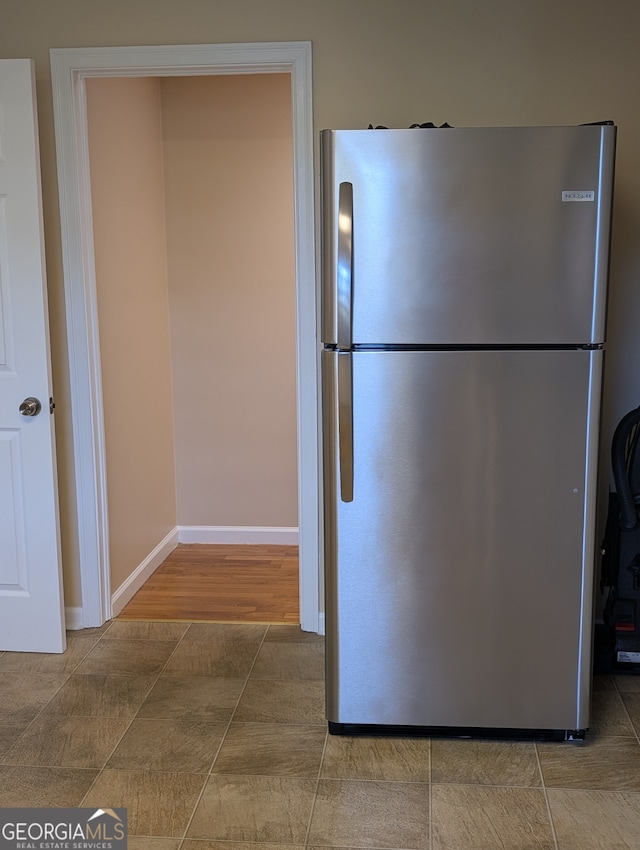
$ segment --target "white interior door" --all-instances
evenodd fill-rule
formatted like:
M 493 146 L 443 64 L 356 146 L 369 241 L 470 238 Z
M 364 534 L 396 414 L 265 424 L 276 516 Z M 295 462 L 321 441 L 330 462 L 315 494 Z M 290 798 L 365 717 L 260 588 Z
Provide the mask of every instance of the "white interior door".
M 34 68 L 30 59 L 0 60 L 0 650 L 62 652 L 66 646 L 56 482 L 53 417 L 50 413 L 51 378 L 41 202 Z

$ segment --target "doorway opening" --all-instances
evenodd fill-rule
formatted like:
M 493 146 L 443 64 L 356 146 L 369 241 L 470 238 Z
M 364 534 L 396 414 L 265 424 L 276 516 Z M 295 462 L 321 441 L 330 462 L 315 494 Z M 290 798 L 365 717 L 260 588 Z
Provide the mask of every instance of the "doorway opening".
M 91 212 L 85 83 L 89 77 L 207 76 L 213 74 L 290 74 L 293 138 L 296 323 L 296 401 L 298 460 L 298 495 L 300 566 L 300 621 L 304 630 L 321 631 L 319 568 L 320 560 L 316 326 L 317 318 L 315 278 L 310 46 L 309 42 L 242 45 L 205 45 L 126 48 L 89 48 L 51 51 L 59 173 L 69 345 L 76 487 L 78 495 L 78 533 L 81 562 L 82 610 L 77 627 L 101 625 L 111 615 L 111 598 L 104 429 L 104 401 L 101 387 L 94 244 Z
M 104 423 L 113 614 L 117 614 L 158 565 L 147 557 L 162 537 L 168 548 L 178 544 L 251 541 L 255 544 L 273 544 L 289 537 L 297 546 L 296 355 L 291 86 L 289 74 L 95 78 L 85 81 Z M 182 561 L 182 577 L 187 563 L 201 563 L 208 551 L 212 570 L 221 571 L 213 548 Z M 261 598 L 259 573 L 255 571 L 257 600 Z M 234 558 L 237 571 L 248 559 Z M 215 583 L 201 587 L 214 593 Z

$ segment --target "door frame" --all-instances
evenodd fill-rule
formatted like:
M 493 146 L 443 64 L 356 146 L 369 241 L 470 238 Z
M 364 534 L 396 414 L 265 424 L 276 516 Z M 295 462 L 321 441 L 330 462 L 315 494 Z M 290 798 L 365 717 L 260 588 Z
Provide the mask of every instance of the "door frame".
M 82 605 L 79 628 L 100 626 L 111 617 L 105 441 L 91 202 L 85 81 L 88 77 L 234 75 L 264 73 L 289 73 L 291 77 L 293 141 L 296 314 L 299 552 L 301 627 L 308 631 L 323 631 L 320 610 L 319 420 L 317 350 L 318 313 L 316 289 L 311 42 L 273 42 L 269 43 L 180 45 L 54 49 L 50 50 L 61 221 L 62 252 L 67 329 Z

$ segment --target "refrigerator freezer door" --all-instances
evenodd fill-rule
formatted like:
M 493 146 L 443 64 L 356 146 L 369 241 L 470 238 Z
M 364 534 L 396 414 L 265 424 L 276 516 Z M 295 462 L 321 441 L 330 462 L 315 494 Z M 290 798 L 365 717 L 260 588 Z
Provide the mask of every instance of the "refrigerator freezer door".
M 529 729 L 570 729 L 587 727 L 594 548 L 592 536 L 598 411 L 588 401 L 599 384 L 603 351 L 366 351 L 348 355 L 323 351 L 325 418 L 327 655 L 327 718 L 334 723 Z M 352 358 L 353 500 L 341 500 L 336 399 L 338 360 L 346 356 Z
M 350 319 L 353 343 L 400 345 L 563 344 L 600 343 L 604 340 L 615 126 L 586 126 L 582 127 L 490 128 L 420 130 L 322 131 L 324 267 L 323 342 L 338 345 L 338 324 L 345 325 L 343 281 L 348 270 L 352 311 Z M 345 258 L 344 232 L 348 233 L 351 258 Z M 345 202 L 352 192 L 352 207 Z

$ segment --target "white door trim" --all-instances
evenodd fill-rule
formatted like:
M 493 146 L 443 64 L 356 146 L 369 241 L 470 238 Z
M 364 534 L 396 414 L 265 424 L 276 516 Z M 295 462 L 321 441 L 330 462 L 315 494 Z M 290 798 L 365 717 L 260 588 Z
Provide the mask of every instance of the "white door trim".
M 290 73 L 292 88 L 297 349 L 298 486 L 300 542 L 300 583 L 301 625 L 307 631 L 319 631 L 320 556 L 317 347 L 317 314 L 315 250 L 311 52 L 311 42 L 268 43 L 51 49 L 50 54 L 53 90 L 68 344 L 82 599 L 82 627 L 99 626 L 111 617 L 103 407 L 92 228 L 85 86 L 86 77 L 171 76 L 223 74 Z

